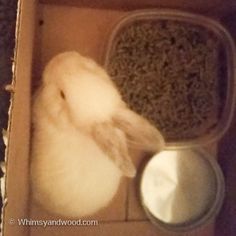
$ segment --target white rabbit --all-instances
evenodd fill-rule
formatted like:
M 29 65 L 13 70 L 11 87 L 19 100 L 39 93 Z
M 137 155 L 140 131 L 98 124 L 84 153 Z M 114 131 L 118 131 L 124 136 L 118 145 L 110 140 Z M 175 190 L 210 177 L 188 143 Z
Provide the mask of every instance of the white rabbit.
M 127 108 L 115 86 L 105 71 L 91 59 L 82 56 L 76 52 L 65 52 L 54 57 L 45 68 L 42 84 L 35 95 L 33 105 L 33 132 L 31 168 L 32 193 L 34 199 L 50 212 L 68 217 L 81 217 L 90 215 L 107 206 L 116 193 L 122 176 L 134 177 L 136 171 L 129 155 L 129 147 L 133 145 L 145 151 L 158 152 L 164 147 L 164 140 L 158 131 L 143 118 Z

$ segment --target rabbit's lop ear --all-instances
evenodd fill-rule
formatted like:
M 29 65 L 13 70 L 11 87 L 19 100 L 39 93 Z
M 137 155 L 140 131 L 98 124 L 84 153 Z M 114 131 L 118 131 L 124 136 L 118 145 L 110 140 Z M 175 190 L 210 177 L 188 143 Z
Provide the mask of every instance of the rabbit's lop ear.
M 127 140 L 126 136 L 123 131 L 116 127 L 114 125 L 112 122 L 105 122 L 103 123 L 95 124 L 93 128 L 92 129 L 92 135 L 95 141 L 98 145 L 107 155 L 118 167 L 122 172 L 124 176 L 130 177 L 134 177 L 136 173 L 136 169 L 132 162 L 131 158 L 128 151 Z
M 149 122 L 146 119 L 127 108 L 123 107 L 125 108 L 119 109 L 121 110 L 115 114 L 117 115 L 113 117 L 113 121 L 116 127 L 123 131 L 126 135 L 127 136 L 128 146 L 132 146 L 137 149 L 153 153 L 157 153 L 164 149 L 165 145 L 165 142 L 163 137 L 161 133 Z

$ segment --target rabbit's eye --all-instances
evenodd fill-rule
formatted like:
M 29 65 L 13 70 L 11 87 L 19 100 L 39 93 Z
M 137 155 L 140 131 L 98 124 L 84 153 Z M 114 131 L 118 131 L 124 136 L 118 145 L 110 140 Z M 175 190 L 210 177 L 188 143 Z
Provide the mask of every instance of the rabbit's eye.
M 65 95 L 63 91 L 61 89 L 60 94 L 61 98 L 65 100 Z

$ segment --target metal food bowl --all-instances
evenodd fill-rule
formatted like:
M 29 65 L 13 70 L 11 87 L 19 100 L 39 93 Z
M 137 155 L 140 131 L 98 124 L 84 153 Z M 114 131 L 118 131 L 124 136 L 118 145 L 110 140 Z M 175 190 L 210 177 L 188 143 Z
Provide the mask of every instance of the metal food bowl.
M 225 187 L 223 175 L 221 170 L 215 159 L 205 151 L 201 149 L 183 149 L 181 150 L 165 150 L 151 158 L 145 167 L 142 174 L 140 185 L 140 192 L 142 205 L 148 217 L 151 221 L 153 223 L 161 229 L 173 232 L 188 232 L 200 227 L 204 226 L 215 219 L 222 205 L 224 197 Z M 202 206 L 202 210 L 198 212 L 190 218 L 179 216 L 175 217 L 175 220 L 170 220 L 169 222 L 160 215 L 159 214 L 158 209 L 155 209 L 155 201 L 156 199 L 160 201 L 162 192 L 158 192 L 158 186 L 161 187 L 169 181 L 168 176 L 163 176 L 160 170 L 161 164 L 165 169 L 167 168 L 166 163 L 162 163 L 159 161 L 170 158 L 170 165 L 174 166 L 176 163 L 172 162 L 173 158 L 171 157 L 176 157 L 176 160 L 180 160 L 179 164 L 183 164 L 183 166 L 176 166 L 176 172 L 181 171 L 189 171 L 193 155 L 196 161 L 199 157 L 199 161 L 203 164 L 205 170 L 201 170 L 201 168 L 196 168 L 185 176 L 176 176 L 173 184 L 180 188 L 184 189 L 183 195 L 179 194 L 180 200 L 185 194 L 191 196 L 193 193 L 186 188 L 186 182 L 194 184 L 196 188 L 200 186 L 202 189 L 196 189 L 197 194 L 204 188 L 209 187 L 209 198 L 207 202 L 201 202 Z M 210 182 L 205 182 L 205 187 L 201 182 L 197 183 L 191 180 L 195 176 L 200 176 L 199 182 L 201 178 L 201 172 L 206 174 L 206 168 L 209 173 Z M 179 200 L 174 200 L 170 209 L 175 210 L 176 215 L 180 214 L 176 210 L 181 210 L 182 205 Z M 196 205 L 199 204 L 196 199 L 200 198 L 193 198 L 192 202 L 184 202 L 188 204 Z M 157 186 L 156 190 L 151 192 L 147 186 L 150 185 Z M 167 196 L 171 196 L 173 188 L 169 188 Z M 154 178 L 149 176 L 151 172 L 156 173 Z M 167 197 L 163 200 L 166 201 Z

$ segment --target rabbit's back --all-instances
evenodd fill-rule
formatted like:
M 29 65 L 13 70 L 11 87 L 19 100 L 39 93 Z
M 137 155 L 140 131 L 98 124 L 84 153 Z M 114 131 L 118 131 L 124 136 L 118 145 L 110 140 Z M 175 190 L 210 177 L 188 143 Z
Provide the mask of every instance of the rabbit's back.
M 49 211 L 71 217 L 77 217 L 92 214 L 102 207 L 106 206 L 113 197 L 118 189 L 121 176 L 121 172 L 111 160 L 107 157 L 90 137 L 74 128 L 69 126 L 65 129 L 61 130 L 42 116 L 35 125 L 32 153 L 31 174 L 34 198 Z M 45 126 L 43 130 L 40 128 Z

